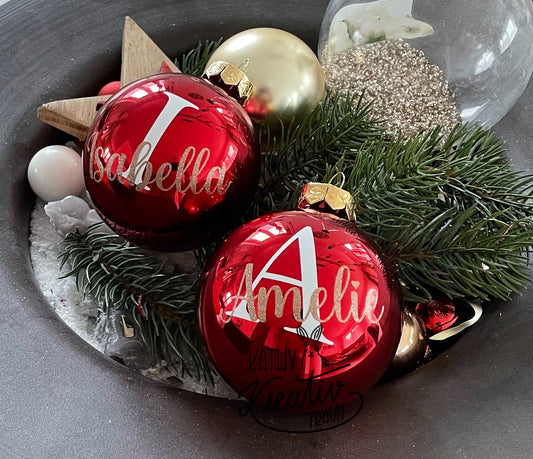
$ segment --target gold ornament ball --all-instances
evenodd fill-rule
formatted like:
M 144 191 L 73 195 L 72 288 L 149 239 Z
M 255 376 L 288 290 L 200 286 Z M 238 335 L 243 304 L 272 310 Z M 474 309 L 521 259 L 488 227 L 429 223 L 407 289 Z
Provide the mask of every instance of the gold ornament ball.
M 206 67 L 217 61 L 224 61 L 242 69 L 254 85 L 255 89 L 245 108 L 254 121 L 268 124 L 274 128 L 279 125 L 279 120 L 286 123 L 309 112 L 323 99 L 325 92 L 324 72 L 315 54 L 302 40 L 292 34 L 282 30 L 271 28 L 255 28 L 238 33 L 227 40 L 213 53 Z
M 428 349 L 428 342 L 425 328 L 420 318 L 413 312 L 405 308 L 402 313 L 403 319 L 402 331 L 399 344 L 392 362 L 383 379 L 388 380 L 394 379 L 415 370 L 424 363 L 426 354 Z

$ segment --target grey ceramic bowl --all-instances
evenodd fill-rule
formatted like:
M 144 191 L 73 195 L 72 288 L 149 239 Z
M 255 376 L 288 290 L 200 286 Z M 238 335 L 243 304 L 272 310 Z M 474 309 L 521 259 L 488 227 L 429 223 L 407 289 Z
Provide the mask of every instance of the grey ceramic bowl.
M 316 48 L 320 22 L 327 4 L 326 0 L 238 1 L 175 0 L 137 1 L 11 0 L 0 8 L 0 158 L 2 162 L 0 188 L 0 458 L 118 458 L 251 457 L 478 458 L 531 457 L 533 446 L 531 423 L 533 419 L 533 335 L 530 330 L 532 288 L 510 303 L 489 306 L 480 323 L 447 352 L 417 372 L 394 382 L 379 386 L 366 395 L 361 413 L 347 424 L 330 431 L 301 435 L 274 432 L 256 424 L 251 418 L 238 416 L 239 403 L 189 393 L 157 384 L 135 374 L 99 354 L 61 322 L 44 299 L 33 278 L 28 249 L 28 226 L 34 199 L 26 180 L 26 167 L 34 151 L 58 140 L 57 132 L 36 120 L 36 106 L 49 100 L 94 94 L 102 84 L 118 77 L 123 16 L 130 15 L 172 56 L 194 45 L 200 39 L 228 36 L 250 27 L 271 26 L 288 29 Z M 509 153 L 518 167 L 533 170 L 533 145 L 531 131 L 533 89 L 532 85 L 497 130 L 508 142 Z

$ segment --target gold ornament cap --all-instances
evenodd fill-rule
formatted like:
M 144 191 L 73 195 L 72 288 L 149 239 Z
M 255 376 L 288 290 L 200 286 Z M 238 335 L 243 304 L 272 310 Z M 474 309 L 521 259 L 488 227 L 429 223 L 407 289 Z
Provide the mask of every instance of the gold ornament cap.
M 215 61 L 206 68 L 203 78 L 224 90 L 229 95 L 235 99 L 240 104 L 244 106 L 253 93 L 255 87 L 253 84 L 242 70 L 224 61 Z
M 356 218 L 355 209 L 355 202 L 353 196 L 347 191 L 330 183 L 310 182 L 303 187 L 299 200 L 298 207 L 304 210 L 309 209 L 317 211 L 330 213 L 340 218 L 344 218 L 355 222 Z

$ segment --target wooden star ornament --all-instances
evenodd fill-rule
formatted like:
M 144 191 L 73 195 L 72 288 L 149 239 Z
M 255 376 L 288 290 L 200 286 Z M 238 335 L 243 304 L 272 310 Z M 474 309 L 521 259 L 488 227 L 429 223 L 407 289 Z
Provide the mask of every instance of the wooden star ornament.
M 123 34 L 122 47 L 122 58 L 120 82 L 122 87 L 136 80 L 159 73 L 181 73 L 178 68 L 134 21 L 130 17 L 126 17 Z M 36 114 L 40 120 L 80 139 L 84 139 L 97 113 L 98 107 L 111 96 L 99 96 L 52 101 L 39 107 Z

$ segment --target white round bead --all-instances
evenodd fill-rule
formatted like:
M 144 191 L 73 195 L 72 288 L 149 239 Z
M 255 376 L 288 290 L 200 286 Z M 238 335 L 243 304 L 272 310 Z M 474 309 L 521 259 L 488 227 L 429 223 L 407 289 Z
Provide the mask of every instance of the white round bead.
M 61 145 L 52 145 L 39 150 L 30 161 L 27 174 L 30 185 L 35 194 L 44 201 L 48 202 L 61 200 L 67 196 L 72 195 L 77 196 L 84 190 L 84 184 L 82 168 L 82 161 L 80 155 L 72 149 Z

